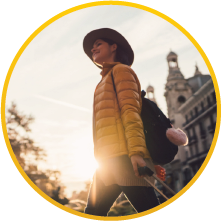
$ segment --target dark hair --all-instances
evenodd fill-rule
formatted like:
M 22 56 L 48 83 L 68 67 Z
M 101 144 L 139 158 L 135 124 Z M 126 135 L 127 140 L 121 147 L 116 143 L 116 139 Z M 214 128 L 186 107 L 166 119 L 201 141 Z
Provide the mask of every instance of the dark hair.
M 99 38 L 102 40 L 106 42 L 110 45 L 117 44 L 116 57 L 115 60 L 117 62 L 122 62 L 120 63 L 125 64 L 129 66 L 130 65 L 127 53 L 126 54 L 125 50 L 123 50 L 121 46 L 120 47 L 117 43 L 110 39 L 106 38 Z

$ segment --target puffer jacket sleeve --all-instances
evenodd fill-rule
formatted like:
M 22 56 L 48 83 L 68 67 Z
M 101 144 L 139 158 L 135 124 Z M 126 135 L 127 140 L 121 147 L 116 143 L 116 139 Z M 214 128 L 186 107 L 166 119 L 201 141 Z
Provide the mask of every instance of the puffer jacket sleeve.
M 143 157 L 146 149 L 145 137 L 143 129 L 143 123 L 140 115 L 141 111 L 142 103 L 141 96 L 140 83 L 135 73 L 130 67 L 126 65 L 121 64 L 117 65 L 113 68 L 113 75 L 120 111 L 123 124 L 125 130 L 125 134 L 127 142 L 127 146 L 130 158 L 133 155 L 137 154 Z

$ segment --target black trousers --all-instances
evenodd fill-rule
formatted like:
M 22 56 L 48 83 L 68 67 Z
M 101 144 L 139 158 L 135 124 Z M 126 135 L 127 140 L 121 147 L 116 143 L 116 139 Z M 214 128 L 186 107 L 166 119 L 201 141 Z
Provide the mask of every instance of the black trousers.
M 87 205 L 85 209 L 85 213 L 88 214 L 100 216 L 107 216 L 107 214 L 113 204 L 122 191 L 123 191 L 126 196 L 135 210 L 139 213 L 147 210 L 157 206 L 159 203 L 153 188 L 152 187 L 138 186 L 120 186 L 116 184 L 111 185 L 109 186 L 105 186 L 103 182 L 98 178 L 100 177 L 96 176 L 96 179 L 94 179 L 91 185 L 90 190 L 88 197 L 88 200 Z

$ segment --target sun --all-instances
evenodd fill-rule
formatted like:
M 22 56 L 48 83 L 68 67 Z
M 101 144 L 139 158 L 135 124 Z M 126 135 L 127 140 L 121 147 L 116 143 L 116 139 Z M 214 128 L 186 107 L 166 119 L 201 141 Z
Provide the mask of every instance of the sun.
M 81 166 L 79 170 L 80 170 L 80 176 L 83 180 L 87 180 L 92 179 L 93 176 L 96 170 L 99 166 L 97 162 L 94 158 L 93 156 L 93 158 L 89 160 L 90 159 L 86 160 L 86 164 L 84 165 L 81 164 Z
M 99 165 L 94 156 L 94 152 L 93 145 L 89 145 L 89 143 L 85 144 L 84 142 L 84 145 L 82 145 L 74 151 L 74 159 L 73 159 L 75 174 L 79 179 L 84 180 L 91 180 L 96 170 L 99 166 Z

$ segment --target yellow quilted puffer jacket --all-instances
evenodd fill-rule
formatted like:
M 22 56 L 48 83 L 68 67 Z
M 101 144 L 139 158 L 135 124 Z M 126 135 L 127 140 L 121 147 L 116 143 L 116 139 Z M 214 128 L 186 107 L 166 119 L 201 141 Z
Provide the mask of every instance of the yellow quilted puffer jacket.
M 95 158 L 99 161 L 118 156 L 125 155 L 131 156 L 137 154 L 145 158 L 150 158 L 150 155 L 146 147 L 145 136 L 143 130 L 143 123 L 140 116 L 142 103 L 141 94 L 141 88 L 140 83 L 134 71 L 130 67 L 119 62 L 111 62 L 107 63 L 104 63 L 103 68 L 101 73 L 102 79 L 95 89 L 93 110 L 93 128 L 94 148 Z M 115 93 L 112 81 L 111 71 L 112 71 L 117 95 Z

